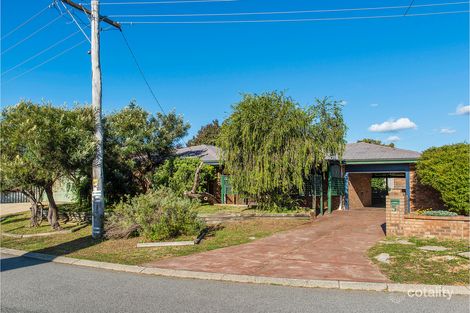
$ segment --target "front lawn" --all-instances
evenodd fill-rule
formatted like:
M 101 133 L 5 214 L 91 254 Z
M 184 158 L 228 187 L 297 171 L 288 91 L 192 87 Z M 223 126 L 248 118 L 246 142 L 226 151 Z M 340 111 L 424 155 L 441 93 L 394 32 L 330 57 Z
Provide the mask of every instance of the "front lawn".
M 243 205 L 234 205 L 216 204 L 212 205 L 206 204 L 207 205 L 202 205 L 196 209 L 199 214 L 211 214 L 232 213 L 247 213 L 249 212 L 253 213 L 255 211 L 252 209 L 248 209 L 247 206 Z
M 229 222 L 221 224 L 219 228 L 212 231 L 200 245 L 175 247 L 141 248 L 136 248 L 137 242 L 143 242 L 144 238 L 136 238 L 116 240 L 92 240 L 91 235 L 91 225 L 74 233 L 46 237 L 26 238 L 13 238 L 1 236 L 1 246 L 3 247 L 56 255 L 60 255 L 84 259 L 125 264 L 138 265 L 165 258 L 187 255 L 191 254 L 245 243 L 309 223 L 305 220 L 293 220 L 264 219 L 256 220 Z M 24 220 L 18 216 L 14 219 L 1 221 L 2 231 L 5 231 L 4 226 L 13 229 L 24 225 Z
M 412 244 L 407 244 L 399 243 L 399 238 L 387 238 L 387 240 L 379 243 L 370 249 L 368 253 L 371 260 L 378 265 L 383 273 L 391 280 L 395 282 L 402 283 L 436 284 L 449 285 L 469 285 L 470 260 L 459 255 L 459 253 L 470 251 L 468 242 L 464 241 L 439 240 L 435 239 L 422 239 L 414 238 L 402 239 Z M 378 261 L 375 257 L 383 253 L 390 255 L 389 264 Z M 432 251 L 418 249 L 425 246 L 434 246 L 446 248 L 444 251 Z
M 247 214 L 245 215 L 254 214 L 260 214 L 258 215 L 268 214 L 272 215 L 279 214 L 293 214 L 291 215 L 300 214 L 308 214 L 308 211 L 303 208 L 301 208 L 294 210 L 288 210 L 281 212 L 277 212 L 266 210 L 260 210 L 253 208 L 249 208 L 245 205 L 237 205 L 217 204 L 212 205 L 203 205 L 197 208 L 197 212 L 204 215 L 229 214 Z

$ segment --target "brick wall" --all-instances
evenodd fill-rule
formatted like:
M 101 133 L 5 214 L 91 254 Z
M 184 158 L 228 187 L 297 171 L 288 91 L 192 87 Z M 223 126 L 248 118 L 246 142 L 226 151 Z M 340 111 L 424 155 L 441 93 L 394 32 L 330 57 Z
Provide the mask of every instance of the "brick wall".
M 351 173 L 349 176 L 348 189 L 349 187 L 349 207 L 353 209 L 356 208 L 370 207 L 372 203 L 372 197 L 371 182 L 372 174 L 364 174 Z
M 403 236 L 404 234 L 403 224 L 405 211 L 406 208 L 405 195 L 403 192 L 396 190 L 391 190 L 386 199 L 386 235 L 397 236 Z M 392 207 L 392 200 L 394 201 L 394 205 Z
M 393 188 L 391 189 L 402 190 L 406 189 L 406 178 L 393 178 L 394 181 Z
M 413 236 L 420 237 L 427 237 L 443 239 L 468 239 L 470 235 L 470 218 L 465 216 L 449 217 L 443 217 L 425 216 L 414 214 L 405 214 L 406 203 L 405 202 L 405 196 L 403 192 L 392 190 L 387 197 L 386 208 L 386 230 L 387 236 L 404 236 L 409 237 Z

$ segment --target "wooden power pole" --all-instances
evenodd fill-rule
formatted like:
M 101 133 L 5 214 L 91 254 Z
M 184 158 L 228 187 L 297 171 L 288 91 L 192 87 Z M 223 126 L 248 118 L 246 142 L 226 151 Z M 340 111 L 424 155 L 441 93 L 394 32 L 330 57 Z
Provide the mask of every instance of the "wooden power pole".
M 64 3 L 87 14 L 91 21 L 91 55 L 92 77 L 92 106 L 94 111 L 95 121 L 95 136 L 97 147 L 95 156 L 92 167 L 92 237 L 95 238 L 101 238 L 103 231 L 104 205 L 103 176 L 103 138 L 102 115 L 102 84 L 100 60 L 100 21 L 105 22 L 121 30 L 120 24 L 100 15 L 99 12 L 99 0 L 91 0 L 91 10 L 69 0 L 60 0 Z

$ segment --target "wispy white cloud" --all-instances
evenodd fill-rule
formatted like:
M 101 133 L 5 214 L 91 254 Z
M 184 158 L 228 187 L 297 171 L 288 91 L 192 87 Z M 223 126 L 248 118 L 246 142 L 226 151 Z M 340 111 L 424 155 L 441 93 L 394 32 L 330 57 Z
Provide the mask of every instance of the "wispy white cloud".
M 389 136 L 387 139 L 387 141 L 394 142 L 400 141 L 402 139 L 398 136 Z
M 454 113 L 450 113 L 450 115 L 469 115 L 470 113 L 470 105 L 466 105 L 459 104 L 461 105 L 457 106 L 456 111 Z
M 377 103 L 374 103 L 370 104 L 370 107 L 374 107 L 374 108 L 379 106 L 379 104 Z
M 379 124 L 374 124 L 369 127 L 369 131 L 374 132 L 391 132 L 403 130 L 408 129 L 416 129 L 417 125 L 408 118 L 398 118 L 400 119 L 387 121 Z
M 438 131 L 442 134 L 452 134 L 456 132 L 456 130 L 455 129 L 447 128 L 442 128 Z

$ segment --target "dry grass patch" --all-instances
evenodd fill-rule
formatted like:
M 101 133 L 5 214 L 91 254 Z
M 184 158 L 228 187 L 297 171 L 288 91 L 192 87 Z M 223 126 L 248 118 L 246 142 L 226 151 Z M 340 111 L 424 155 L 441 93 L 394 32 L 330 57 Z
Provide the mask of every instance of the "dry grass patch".
M 468 285 L 470 282 L 470 260 L 458 255 L 459 253 L 469 251 L 469 243 L 465 241 L 426 239 L 411 238 L 407 239 L 415 245 L 406 245 L 395 243 L 398 238 L 388 238 L 388 243 L 379 243 L 370 249 L 368 253 L 371 260 L 379 266 L 381 270 L 390 280 L 400 283 L 406 283 L 448 285 Z M 381 253 L 388 253 L 390 256 L 390 264 L 381 263 L 375 259 L 375 256 Z M 446 251 L 426 251 L 418 248 L 424 246 L 438 246 L 448 248 Z

